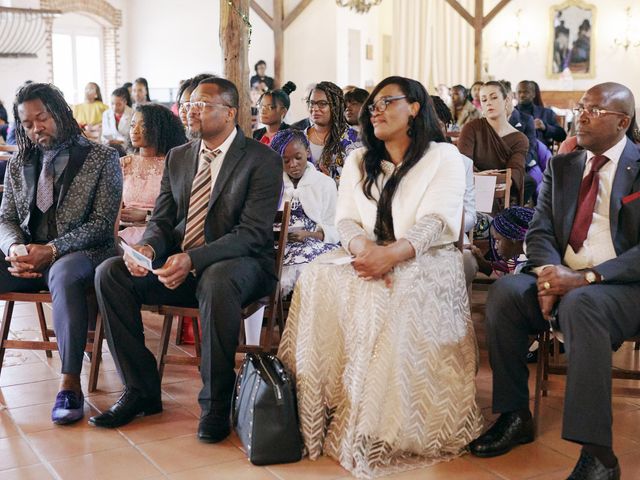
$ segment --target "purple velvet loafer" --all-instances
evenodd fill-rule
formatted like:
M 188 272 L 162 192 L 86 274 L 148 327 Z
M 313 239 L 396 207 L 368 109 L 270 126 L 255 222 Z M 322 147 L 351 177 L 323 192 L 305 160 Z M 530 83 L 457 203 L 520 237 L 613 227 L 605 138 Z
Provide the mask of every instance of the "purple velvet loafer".
M 84 397 L 82 393 L 78 396 L 75 392 L 68 390 L 63 390 L 58 393 L 56 399 L 55 404 L 52 410 L 51 417 L 53 424 L 62 425 L 73 423 L 84 417 Z

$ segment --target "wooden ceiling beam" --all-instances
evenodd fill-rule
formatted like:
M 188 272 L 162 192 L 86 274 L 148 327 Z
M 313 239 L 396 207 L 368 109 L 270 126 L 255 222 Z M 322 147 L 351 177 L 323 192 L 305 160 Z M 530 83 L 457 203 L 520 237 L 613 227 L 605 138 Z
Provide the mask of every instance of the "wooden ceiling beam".
M 310 5 L 313 0 L 301 0 L 298 4 L 289 14 L 284 17 L 283 28 L 285 31 L 289 27 L 306 8 Z
M 274 19 L 260 6 L 256 0 L 251 0 L 250 4 L 251 8 L 272 30 L 274 27 Z

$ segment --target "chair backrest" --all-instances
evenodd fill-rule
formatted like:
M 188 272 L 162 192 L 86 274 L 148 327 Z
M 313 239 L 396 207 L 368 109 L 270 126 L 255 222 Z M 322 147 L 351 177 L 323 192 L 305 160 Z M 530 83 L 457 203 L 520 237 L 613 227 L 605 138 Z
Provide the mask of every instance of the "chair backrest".
M 511 201 L 512 176 L 511 167 L 503 170 L 490 170 L 477 172 L 473 172 L 475 176 L 491 176 L 496 177 L 496 181 L 494 193 L 494 207 L 492 213 L 496 213 L 504 209 L 509 208 Z
M 18 147 L 15 145 L 0 145 L 0 152 L 6 152 L 13 153 L 18 151 Z
M 286 243 L 287 241 L 291 210 L 290 201 L 285 201 L 282 210 L 277 211 L 274 223 L 274 237 L 276 249 L 275 255 L 276 269 L 276 274 L 278 279 L 281 277 Z

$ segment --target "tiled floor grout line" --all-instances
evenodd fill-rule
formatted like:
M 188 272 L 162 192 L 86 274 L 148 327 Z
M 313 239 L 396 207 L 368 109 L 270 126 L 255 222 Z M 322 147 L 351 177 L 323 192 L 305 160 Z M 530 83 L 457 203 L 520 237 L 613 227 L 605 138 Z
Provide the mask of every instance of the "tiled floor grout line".
M 53 467 L 49 462 L 31 443 L 31 442 L 26 434 L 22 429 L 15 421 L 9 409 L 7 407 L 6 411 L 17 430 L 20 436 L 25 442 L 34 454 L 40 461 L 40 464 L 52 475 L 54 479 L 59 480 L 64 480 L 58 474 Z M 21 467 L 27 467 L 26 465 Z
M 129 438 L 118 428 L 116 431 L 144 458 L 160 472 L 165 478 L 169 478 L 168 476 L 169 474 L 162 469 L 148 454 L 142 450 Z

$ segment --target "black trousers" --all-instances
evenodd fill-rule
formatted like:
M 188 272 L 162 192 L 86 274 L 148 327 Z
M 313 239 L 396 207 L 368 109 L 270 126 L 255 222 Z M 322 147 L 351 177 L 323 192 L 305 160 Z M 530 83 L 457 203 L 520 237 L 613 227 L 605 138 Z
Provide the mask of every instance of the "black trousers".
M 601 284 L 578 288 L 565 295 L 559 303 L 558 314 L 561 329 L 564 335 L 568 366 L 567 380 L 565 394 L 562 437 L 566 440 L 612 447 L 611 381 L 612 347 L 640 332 L 640 284 L 611 285 Z M 528 370 L 526 359 L 528 347 L 528 335 L 540 332 L 548 328 L 548 323 L 543 319 L 538 303 L 535 277 L 527 274 L 507 275 L 494 283 L 490 289 L 487 304 L 487 322 L 490 362 L 493 372 L 493 409 L 497 414 L 529 407 Z
M 131 277 L 121 257 L 115 257 L 104 262 L 97 268 L 95 284 L 99 307 L 105 323 L 105 334 L 119 374 L 125 386 L 137 389 L 151 397 L 160 397 L 160 383 L 155 356 L 145 347 L 143 326 L 140 309 L 142 304 L 163 304 L 198 307 L 200 311 L 202 338 L 201 374 L 203 387 L 199 395 L 199 401 L 203 414 L 229 409 L 235 378 L 235 352 L 237 348 L 242 307 L 270 293 L 275 286 L 275 279 L 264 271 L 256 259 L 248 257 L 225 260 L 207 267 L 197 278 L 189 275 L 184 283 L 175 290 L 167 289 L 151 272 L 144 278 Z

